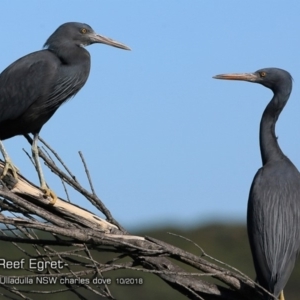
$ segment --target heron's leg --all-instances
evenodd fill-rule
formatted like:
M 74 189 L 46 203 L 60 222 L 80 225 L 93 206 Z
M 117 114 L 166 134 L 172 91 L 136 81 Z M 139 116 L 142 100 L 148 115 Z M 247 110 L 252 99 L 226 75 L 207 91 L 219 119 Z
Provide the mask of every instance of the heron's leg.
M 53 191 L 49 189 L 45 181 L 44 177 L 40 163 L 39 156 L 39 151 L 37 145 L 38 138 L 38 134 L 37 132 L 34 136 L 32 144 L 32 153 L 33 157 L 36 167 L 40 182 L 41 188 L 44 192 L 46 196 L 50 196 L 52 199 L 50 202 L 51 205 L 54 205 L 56 203 L 57 197 Z
M 5 165 L 2 173 L 0 177 L 1 178 L 2 178 L 7 174 L 8 170 L 11 170 L 14 178 L 17 180 L 18 180 L 18 176 L 17 174 L 19 171 L 16 166 L 12 163 L 12 161 L 8 155 L 1 140 L 0 141 L 0 150 L 3 156 L 5 163 Z
M 280 293 L 279 298 L 279 300 L 285 300 L 283 292 L 283 289 Z

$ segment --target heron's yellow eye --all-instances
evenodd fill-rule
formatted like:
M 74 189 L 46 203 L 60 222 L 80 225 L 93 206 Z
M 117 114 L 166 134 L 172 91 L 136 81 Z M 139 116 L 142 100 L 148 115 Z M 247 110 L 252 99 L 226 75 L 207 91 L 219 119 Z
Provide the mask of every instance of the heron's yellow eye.
M 82 28 L 81 31 L 81 33 L 85 34 L 86 32 L 87 34 L 87 29 L 86 28 Z
M 260 72 L 260 76 L 263 77 L 267 76 L 266 75 L 266 72 Z

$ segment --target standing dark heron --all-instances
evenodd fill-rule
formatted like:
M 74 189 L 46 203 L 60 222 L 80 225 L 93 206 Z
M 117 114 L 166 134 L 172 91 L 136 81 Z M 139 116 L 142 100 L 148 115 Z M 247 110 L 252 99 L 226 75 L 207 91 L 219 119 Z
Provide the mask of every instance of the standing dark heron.
M 275 125 L 278 118 L 289 98 L 292 88 L 292 78 L 290 74 L 282 69 L 272 68 L 265 68 L 252 73 L 240 74 L 226 74 L 214 76 L 217 79 L 240 80 L 262 84 L 273 91 L 274 96 L 265 109 L 263 113 L 260 125 L 260 147 L 263 167 L 259 169 L 254 178 L 250 191 L 248 203 L 247 222 L 248 234 L 258 283 L 276 297 L 283 299 L 283 290 L 290 276 L 295 264 L 300 245 L 300 175 L 297 169 L 293 164 L 283 153 L 278 144 L 275 132 Z M 265 299 L 274 299 L 270 296 L 265 296 Z
M 83 86 L 87 80 L 90 70 L 90 54 L 84 47 L 94 43 L 101 43 L 119 48 L 129 50 L 127 46 L 111 39 L 97 34 L 89 25 L 80 23 L 70 22 L 62 25 L 50 36 L 44 45 L 45 49 L 40 51 L 34 52 L 19 59 L 4 70 L 0 75 L 0 151 L 2 152 L 5 162 L 5 166 L 1 177 L 4 177 L 10 168 L 16 180 L 18 171 L 7 154 L 1 141 L 17 135 L 26 135 L 29 133 L 33 133 L 32 151 L 42 189 L 46 195 L 52 198 L 51 203 L 54 204 L 56 200 L 55 194 L 47 187 L 39 161 L 37 144 L 39 132 L 43 126 L 52 116 L 59 107 L 63 103 L 78 92 Z

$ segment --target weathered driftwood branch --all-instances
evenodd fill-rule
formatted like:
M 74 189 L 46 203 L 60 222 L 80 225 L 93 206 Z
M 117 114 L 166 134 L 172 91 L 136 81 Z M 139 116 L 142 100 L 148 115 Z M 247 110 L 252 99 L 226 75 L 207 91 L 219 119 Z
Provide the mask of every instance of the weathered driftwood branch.
M 21 175 L 17 183 L 9 176 L 0 181 L 0 221 L 4 226 L 0 233 L 0 240 L 11 242 L 22 254 L 28 260 L 33 259 L 37 262 L 43 262 L 40 269 L 27 267 L 21 269 L 27 273 L 8 277 L 0 273 L 0 286 L 10 295 L 22 298 L 27 291 L 23 290 L 24 285 L 14 285 L 4 280 L 31 280 L 36 283 L 37 278 L 65 279 L 59 283 L 65 285 L 65 289 L 55 289 L 52 284 L 42 291 L 31 291 L 31 297 L 39 293 L 57 293 L 68 290 L 81 297 L 80 299 L 86 299 L 77 288 L 82 287 L 100 297 L 115 299 L 109 288 L 105 273 L 114 270 L 135 270 L 140 277 L 142 272 L 152 273 L 161 278 L 172 287 L 190 299 L 225 300 L 262 299 L 263 289 L 259 287 L 250 279 L 236 270 L 219 265 L 208 259 L 204 252 L 200 257 L 156 239 L 131 235 L 117 222 L 103 203 L 97 196 L 94 191 L 90 192 L 83 188 L 72 173 L 63 164 L 65 171 L 61 170 L 50 157 L 40 150 L 40 155 L 50 169 L 64 182 L 75 189 L 96 207 L 107 218 L 105 220 L 83 208 L 59 198 L 54 206 L 49 205 L 49 201 L 45 199 L 41 190 Z M 97 253 L 103 251 L 114 253 L 115 257 L 103 263 L 98 261 L 95 257 Z M 188 272 L 177 265 L 177 261 L 193 267 L 199 272 Z M 221 286 L 216 283 L 207 283 L 205 277 L 212 277 L 227 287 Z M 101 284 L 91 284 L 94 277 L 102 279 Z M 63 163 L 56 153 L 50 149 L 59 162 Z M 125 257 L 130 258 L 129 262 L 121 261 Z M 0 175 L 4 164 L 0 163 Z M 47 237 L 41 236 L 41 232 L 47 233 Z M 54 263 L 61 263 L 62 269 Z M 71 283 L 65 278 L 74 279 Z M 24 246 L 31 245 L 30 250 Z

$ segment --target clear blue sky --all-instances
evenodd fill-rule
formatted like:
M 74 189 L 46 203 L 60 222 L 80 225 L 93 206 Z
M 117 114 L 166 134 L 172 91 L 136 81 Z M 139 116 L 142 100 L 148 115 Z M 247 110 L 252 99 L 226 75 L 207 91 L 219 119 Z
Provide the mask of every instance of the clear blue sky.
M 259 121 L 264 108 L 272 96 L 272 92 L 262 86 L 249 83 L 213 80 L 212 75 L 228 72 L 250 72 L 265 67 L 278 67 L 288 70 L 294 78 L 294 87 L 290 101 L 281 116 L 276 130 L 283 152 L 300 168 L 300 78 L 299 1 L 188 1 L 180 0 L 132 1 L 128 0 L 108 1 L 2 1 L 1 6 L 1 49 L 0 66 L 1 70 L 23 55 L 41 49 L 46 39 L 62 23 L 73 21 L 88 23 L 97 32 L 117 40 L 131 47 L 131 52 L 102 45 L 93 45 L 88 47 L 92 57 L 92 68 L 88 82 L 75 98 L 64 104 L 41 131 L 41 136 L 54 147 L 82 183 L 88 187 L 83 168 L 77 153 L 80 149 L 84 154 L 98 195 L 106 204 L 116 219 L 129 229 L 169 223 L 185 226 L 219 220 L 245 222 L 248 193 L 254 174 L 261 165 L 258 138 Z M 22 149 L 31 150 L 24 137 L 16 137 L 5 142 L 7 150 L 23 174 L 38 184 L 38 178 Z M 46 172 L 46 180 L 59 196 L 65 197 L 61 184 L 50 172 Z M 72 193 L 73 200 L 80 205 L 93 209 L 79 195 Z

